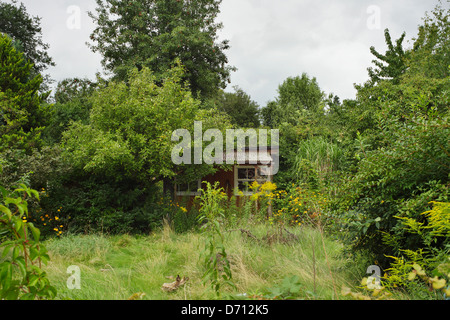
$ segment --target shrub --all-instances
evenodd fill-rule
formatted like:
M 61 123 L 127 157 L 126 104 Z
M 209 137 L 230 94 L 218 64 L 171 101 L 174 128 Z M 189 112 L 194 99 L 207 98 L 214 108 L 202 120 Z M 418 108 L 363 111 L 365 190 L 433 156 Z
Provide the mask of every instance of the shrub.
M 327 198 L 322 193 L 305 188 L 299 187 L 292 183 L 292 186 L 286 190 L 280 190 L 276 193 L 274 203 L 275 203 L 272 221 L 274 223 L 297 225 L 316 223 L 323 218 L 324 209 L 327 203 Z
M 209 282 L 212 288 L 216 293 L 217 297 L 221 297 L 221 289 L 224 285 L 235 286 L 232 280 L 231 266 L 225 246 L 225 241 L 222 229 L 222 225 L 225 219 L 224 201 L 228 198 L 223 188 L 218 187 L 218 181 L 213 187 L 209 182 L 205 182 L 206 186 L 202 191 L 201 195 L 196 197 L 200 201 L 199 218 L 199 222 L 203 224 L 202 228 L 206 236 L 205 249 L 203 254 L 204 264 L 206 270 L 203 276 L 204 280 Z
M 437 201 L 444 202 L 448 201 L 448 168 L 450 164 L 447 152 L 449 148 L 449 127 L 446 123 L 448 116 L 442 116 L 430 116 L 412 117 L 407 123 L 403 121 L 383 119 L 383 127 L 380 133 L 384 138 L 386 147 L 366 152 L 366 157 L 360 162 L 358 171 L 353 179 L 347 183 L 342 197 L 338 202 L 336 215 L 342 222 L 339 227 L 346 231 L 346 241 L 352 250 L 366 249 L 373 253 L 375 259 L 382 263 L 387 263 L 386 255 L 395 255 L 398 246 L 386 245 L 382 240 L 384 233 L 395 234 L 401 248 L 406 249 L 417 250 L 422 245 L 417 234 L 408 236 L 403 224 L 396 217 L 400 215 L 414 219 L 419 217 L 420 213 L 430 209 L 429 201 Z
M 0 260 L 0 298 L 9 300 L 22 299 L 30 300 L 47 298 L 52 300 L 56 295 L 56 289 L 50 283 L 45 272 L 41 269 L 42 264 L 46 264 L 49 259 L 46 248 L 40 241 L 40 231 L 28 219 L 29 215 L 27 199 L 34 197 L 39 199 L 39 195 L 37 191 L 26 187 L 23 183 L 20 187 L 11 192 L 0 186 L 0 236 L 2 240 L 0 245 L 3 249 L 2 256 Z

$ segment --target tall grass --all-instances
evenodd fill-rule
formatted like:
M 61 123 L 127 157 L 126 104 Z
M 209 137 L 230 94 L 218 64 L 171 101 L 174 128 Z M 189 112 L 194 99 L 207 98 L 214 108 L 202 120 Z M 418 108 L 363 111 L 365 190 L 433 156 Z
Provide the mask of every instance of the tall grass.
M 59 239 L 49 240 L 47 244 L 52 260 L 46 268 L 53 285 L 58 288 L 58 297 L 62 299 L 117 300 L 126 299 L 138 292 L 146 293 L 144 299 L 191 299 L 196 300 L 215 299 L 216 295 L 202 280 L 204 269 L 200 255 L 205 240 L 202 234 L 194 232 L 177 234 L 167 225 L 159 231 L 146 237 L 88 235 L 66 236 Z M 299 239 L 287 243 L 279 242 L 270 243 L 258 242 L 237 230 L 230 230 L 225 233 L 225 243 L 231 264 L 231 268 L 236 289 L 225 288 L 222 297 L 233 296 L 262 296 L 269 288 L 278 286 L 286 276 L 297 275 L 302 285 L 302 292 L 299 298 L 312 299 L 337 299 L 342 285 L 351 286 L 352 281 L 359 278 L 344 267 L 344 261 L 340 257 L 341 245 L 335 241 L 325 238 L 323 243 L 321 233 L 316 229 L 305 227 L 299 227 L 289 230 Z M 66 271 L 69 265 L 77 265 L 81 271 L 81 289 L 69 290 L 65 284 L 69 275 Z M 171 282 L 177 275 L 190 277 L 187 284 L 175 292 L 168 293 L 161 290 L 162 283 Z M 249 230 L 256 238 L 261 239 L 271 231 L 270 226 L 264 224 L 252 225 Z
M 316 184 L 316 185 L 320 183 L 334 172 L 340 170 L 344 164 L 344 151 L 336 144 L 326 140 L 326 138 L 320 136 L 302 141 L 299 146 L 296 156 L 294 167 L 294 171 L 299 181 Z

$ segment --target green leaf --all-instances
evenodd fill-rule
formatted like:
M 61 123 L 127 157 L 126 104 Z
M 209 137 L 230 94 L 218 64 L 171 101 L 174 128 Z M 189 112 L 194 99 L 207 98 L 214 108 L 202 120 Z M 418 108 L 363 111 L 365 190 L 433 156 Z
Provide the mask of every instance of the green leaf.
M 39 277 L 35 275 L 31 274 L 29 280 L 28 287 L 33 287 L 38 283 L 39 279 Z
M 12 214 L 10 210 L 11 209 L 9 209 L 6 207 L 2 205 L 0 205 L 0 212 L 2 212 L 7 215 L 8 219 L 10 220 L 12 216 Z
M 1 194 L 3 198 L 7 198 L 6 197 L 8 193 L 8 192 L 4 187 L 0 186 L 0 196 Z
M 35 227 L 33 223 L 28 223 L 28 226 L 31 231 L 35 241 L 38 242 L 40 237 L 40 231 L 39 229 Z
M 24 257 L 18 257 L 15 262 L 18 266 L 21 273 L 24 278 L 26 274 L 26 266 Z
M 35 247 L 31 247 L 30 250 L 30 257 L 31 261 L 33 261 L 39 256 L 39 252 L 38 251 Z
M 14 227 L 17 232 L 22 228 L 23 224 L 23 223 L 22 219 L 18 218 L 16 218 L 14 222 Z
M 30 191 L 35 197 L 39 202 L 40 200 L 40 199 L 38 191 L 37 191 L 33 189 L 30 190 Z
M 1 257 L 3 258 L 6 257 L 6 256 L 14 245 L 14 242 L 10 241 L 2 243 L 2 246 L 6 246 L 5 247 L 4 249 Z
M 29 293 L 22 295 L 20 298 L 20 300 L 34 300 L 35 296 L 35 293 Z
M 13 250 L 13 261 L 17 259 L 20 253 L 20 248 L 19 246 L 15 246 Z
M 3 266 L 3 267 L 0 273 L 0 283 L 2 283 L 4 289 L 8 289 L 11 285 L 12 277 L 12 264 L 8 262 L 6 262 Z

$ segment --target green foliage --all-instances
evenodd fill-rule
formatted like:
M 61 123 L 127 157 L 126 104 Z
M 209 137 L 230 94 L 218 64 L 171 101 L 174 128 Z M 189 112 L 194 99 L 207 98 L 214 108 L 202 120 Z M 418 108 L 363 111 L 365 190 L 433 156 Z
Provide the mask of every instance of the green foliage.
M 406 216 L 414 217 L 419 212 L 425 211 L 430 200 L 447 201 L 448 197 L 448 168 L 450 164 L 445 152 L 450 148 L 448 140 L 449 132 L 445 119 L 429 120 L 417 119 L 407 125 L 401 124 L 384 129 L 385 136 L 390 136 L 393 140 L 389 141 L 389 147 L 367 152 L 366 157 L 360 162 L 358 172 L 345 188 L 347 193 L 341 198 L 342 204 L 353 211 L 346 214 L 350 221 L 359 217 L 366 221 L 382 218 L 379 227 L 372 226 L 367 233 L 367 228 L 351 224 L 346 227 L 350 232 L 348 236 L 353 239 L 355 248 L 368 248 L 375 253 L 380 261 L 384 260 L 382 255 L 393 254 L 388 250 L 396 250 L 382 245 L 381 232 L 397 232 L 400 237 L 405 230 L 399 226 L 399 221 L 394 217 L 400 212 Z M 404 238 L 403 247 L 414 249 L 419 245 L 414 237 Z
M 318 136 L 300 142 L 295 161 L 293 170 L 300 184 L 304 183 L 308 185 L 313 189 L 317 189 L 323 186 L 332 176 L 335 172 L 344 169 L 345 157 L 342 148 L 337 144 L 327 141 L 323 136 Z
M 28 205 L 27 199 L 35 197 L 39 200 L 39 195 L 37 191 L 26 187 L 22 183 L 18 188 L 11 192 L 0 186 L 0 237 L 1 241 L 0 245 L 3 249 L 0 261 L 0 298 L 10 300 L 22 299 L 26 300 L 41 299 L 52 299 L 56 296 L 56 292 L 55 288 L 51 286 L 46 274 L 42 269 L 42 264 L 46 264 L 49 259 L 46 248 L 40 241 L 40 230 L 27 220 L 29 216 Z
M 0 33 L 0 151 L 10 148 L 14 148 L 30 150 L 31 148 L 39 146 L 40 141 L 39 137 L 43 121 L 44 110 L 41 106 L 41 98 L 37 92 L 42 82 L 42 77 L 39 75 L 32 76 L 32 64 L 25 61 L 25 57 L 15 49 L 10 38 Z
M 271 101 L 261 111 L 262 121 L 264 125 L 280 130 L 280 150 L 284 150 L 280 154 L 280 170 L 275 178 L 275 182 L 281 187 L 285 187 L 296 181 L 297 174 L 302 174 L 304 168 L 298 168 L 306 164 L 302 164 L 298 161 L 298 149 L 309 140 L 319 136 L 327 140 L 331 139 L 336 135 L 334 125 L 327 118 L 326 104 L 331 102 L 325 98 L 325 94 L 321 90 L 315 77 L 311 78 L 305 72 L 300 76 L 287 78 L 278 88 L 278 96 L 275 101 Z M 331 99 L 334 103 L 338 103 L 339 98 Z
M 72 78 L 74 79 L 66 79 L 58 83 L 54 97 L 55 103 L 52 107 L 49 113 L 49 119 L 48 124 L 43 133 L 43 139 L 47 141 L 47 143 L 51 144 L 60 142 L 63 132 L 67 130 L 72 122 L 80 122 L 88 125 L 90 113 L 92 106 L 91 96 L 96 89 L 101 86 L 101 80 L 99 79 L 97 83 L 95 83 L 87 79 Z
M 416 292 L 418 287 L 423 287 L 423 283 L 412 283 L 409 281 L 414 280 L 415 275 L 411 275 L 412 269 L 416 269 L 415 274 L 421 276 L 426 276 L 415 266 L 419 265 L 424 268 L 431 271 L 432 275 L 449 279 L 450 269 L 446 271 L 444 269 L 449 267 L 448 259 L 450 252 L 450 203 L 433 202 L 433 208 L 420 214 L 416 217 L 400 216 L 396 217 L 402 224 L 403 235 L 399 236 L 398 232 L 394 234 L 384 234 L 384 243 L 397 246 L 397 257 L 389 257 L 392 259 L 391 266 L 387 271 L 389 275 L 387 279 L 388 283 L 392 286 L 405 286 Z M 419 249 L 413 250 L 409 248 L 400 247 L 406 237 L 413 237 L 417 240 Z M 426 278 L 425 284 L 431 285 L 430 278 Z
M 298 276 L 292 275 L 293 276 L 288 276 L 283 279 L 280 285 L 272 287 L 267 289 L 268 290 L 262 294 L 265 299 L 282 300 L 288 300 L 297 299 L 302 296 L 304 288 L 300 281 Z
M 186 68 L 186 72 L 183 76 L 183 81 L 187 80 L 194 95 L 201 94 L 202 97 L 213 97 L 219 88 L 224 88 L 229 79 L 230 71 L 234 69 L 226 65 L 228 61 L 224 53 L 229 47 L 227 39 L 218 43 L 217 33 L 223 26 L 215 21 L 219 12 L 220 0 L 183 1 L 169 0 L 154 0 L 150 1 L 138 0 L 125 2 L 116 0 L 97 0 L 96 14 L 89 13 L 98 26 L 91 35 L 91 40 L 95 43 L 90 45 L 93 51 L 98 52 L 103 56 L 103 64 L 107 70 L 113 71 L 118 79 L 125 80 L 129 71 L 135 68 L 141 69 L 145 67 L 152 69 L 159 83 L 165 77 L 165 73 L 170 69 L 176 58 L 180 60 Z
M 204 265 L 206 269 L 203 278 L 210 283 L 210 284 L 219 299 L 221 295 L 221 288 L 225 285 L 235 287 L 233 282 L 230 263 L 225 245 L 225 241 L 221 225 L 223 224 L 225 217 L 224 203 L 227 198 L 227 196 L 223 189 L 218 187 L 218 181 L 213 187 L 209 182 L 205 182 L 206 186 L 202 192 L 197 198 L 200 202 L 199 217 L 199 222 L 203 224 L 202 228 L 206 235 L 204 258 Z
M 448 18 L 448 12 L 438 8 L 434 11 L 434 22 L 427 21 L 420 29 L 419 36 L 426 30 L 436 35 L 440 34 L 443 38 L 418 43 L 411 49 L 405 51 L 404 62 L 408 67 L 395 80 L 381 80 L 374 85 L 358 86 L 357 102 L 352 106 L 355 112 L 348 123 L 356 128 L 354 175 L 344 184 L 335 206 L 335 216 L 340 222 L 339 227 L 345 230 L 344 236 L 350 250 L 358 250 L 369 251 L 379 263 L 386 267 L 391 263 L 385 256 L 399 256 L 402 250 L 415 251 L 427 248 L 419 234 L 411 234 L 398 217 L 421 221 L 419 213 L 430 210 L 430 201 L 448 202 L 448 188 L 450 163 L 448 153 L 450 149 L 448 119 L 449 102 L 448 89 L 450 77 L 438 75 L 433 71 L 425 72 L 422 58 L 442 63 L 447 59 L 439 47 L 445 42 L 448 26 L 444 23 Z M 427 42 L 435 49 L 431 50 L 425 49 Z M 425 68 L 433 68 L 430 64 Z M 400 46 L 395 51 L 400 52 Z M 401 44 L 400 38 L 397 45 Z
M 251 100 L 251 97 L 247 94 L 241 89 L 235 85 L 233 93 L 226 92 L 222 92 L 217 99 L 218 109 L 219 110 L 224 112 L 230 116 L 233 124 L 240 128 L 257 128 L 260 126 L 259 113 L 259 107 L 257 103 Z
M 110 234 L 135 233 L 148 233 L 161 225 L 164 218 L 174 211 L 164 204 L 157 203 L 162 194 L 161 185 L 144 185 L 133 179 L 122 179 L 119 184 L 115 179 L 102 176 L 68 173 L 59 181 L 55 179 L 47 191 L 49 196 L 41 200 L 42 212 L 38 216 L 47 214 L 51 217 L 58 216 L 65 231 L 73 233 L 86 232 L 102 232 Z M 49 231 L 53 234 L 53 227 Z
M 0 3 L 0 31 L 13 39 L 15 48 L 24 54 L 24 58 L 30 63 L 33 77 L 43 73 L 48 68 L 55 65 L 54 62 L 47 52 L 49 45 L 44 43 L 42 39 L 42 29 L 40 26 L 40 17 L 31 17 L 26 11 L 24 4 L 17 5 L 17 0 L 13 0 L 13 3 Z M 50 81 L 48 76 L 44 76 L 47 85 Z M 47 88 L 45 85 L 43 89 Z
M 406 251 L 406 257 L 390 257 L 393 259 L 390 268 L 386 270 L 386 274 L 383 280 L 385 286 L 391 289 L 402 289 L 409 293 L 413 299 L 430 300 L 441 300 L 450 295 L 450 289 L 447 285 L 450 278 L 450 264 L 448 258 L 446 263 L 439 264 L 435 269 L 430 272 L 428 268 L 422 266 L 427 263 L 427 259 L 423 257 L 421 252 L 410 252 Z
M 287 78 L 278 88 L 278 96 L 275 102 L 269 103 L 267 107 L 263 109 L 262 114 L 264 118 L 264 124 L 274 127 L 278 127 L 283 123 L 288 123 L 292 125 L 303 125 L 310 122 L 323 113 L 323 104 L 324 94 L 321 90 L 317 82 L 316 78 L 311 78 L 305 73 L 300 76 Z
M 440 0 L 439 3 L 429 15 L 427 12 L 423 20 L 423 24 L 419 27 L 419 31 L 414 43 L 408 67 L 411 73 L 418 74 L 431 78 L 440 79 L 448 78 L 449 74 L 450 58 L 448 54 L 448 49 L 450 45 L 450 28 L 449 17 L 450 9 L 445 9 Z
M 182 69 L 178 67 L 171 70 L 171 75 L 164 82 L 162 86 L 158 86 L 152 72 L 145 68 L 140 72 L 136 70 L 132 72 L 129 85 L 122 82 L 113 82 L 103 89 L 95 93 L 92 99 L 93 106 L 91 111 L 89 124 L 73 123 L 69 130 L 63 134 L 63 141 L 67 160 L 77 169 L 93 174 L 103 175 L 107 177 L 114 177 L 118 180 L 132 178 L 144 184 L 153 181 L 158 181 L 164 178 L 173 178 L 181 168 L 175 166 L 171 160 L 172 148 L 176 144 L 170 140 L 173 131 L 180 128 L 188 128 L 193 132 L 194 120 L 204 120 L 204 128 L 218 124 L 213 110 L 199 110 L 199 101 L 193 99 L 189 91 L 181 85 Z M 205 175 L 211 172 L 212 168 L 208 166 L 196 166 L 197 175 Z M 227 123 L 223 122 L 219 128 Z
M 372 61 L 378 69 L 368 68 L 371 84 L 372 85 L 378 83 L 382 80 L 387 80 L 395 82 L 393 83 L 398 83 L 400 77 L 406 70 L 406 59 L 404 50 L 402 44 L 407 33 L 403 33 L 399 39 L 395 41 L 395 47 L 393 43 L 388 29 L 385 29 L 385 41 L 388 48 L 387 52 L 384 55 L 379 53 L 374 47 L 369 48 L 371 52 L 378 60 Z

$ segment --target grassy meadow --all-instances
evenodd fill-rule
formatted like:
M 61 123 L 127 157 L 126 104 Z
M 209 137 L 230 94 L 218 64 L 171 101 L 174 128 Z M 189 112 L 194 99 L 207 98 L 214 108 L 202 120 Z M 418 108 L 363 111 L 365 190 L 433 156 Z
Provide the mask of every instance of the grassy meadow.
M 45 269 L 51 282 L 58 290 L 58 299 L 116 300 L 129 299 L 133 294 L 144 293 L 142 299 L 162 300 L 197 299 L 217 299 L 216 294 L 202 278 L 205 269 L 202 258 L 205 247 L 204 235 L 199 232 L 175 233 L 167 223 L 162 229 L 150 235 L 137 237 L 128 235 L 113 236 L 99 235 L 68 235 L 45 242 L 51 258 Z M 263 238 L 273 233 L 274 229 L 266 224 L 260 224 L 246 230 L 251 232 L 251 236 L 238 230 L 230 230 L 225 233 L 225 244 L 231 265 L 232 280 L 236 287 L 223 287 L 221 298 L 234 298 L 238 299 L 285 298 L 292 295 L 299 299 L 342 299 L 341 286 L 353 286 L 362 276 L 354 269 L 350 267 L 341 254 L 342 246 L 336 241 L 322 236 L 318 230 L 306 226 L 302 227 L 290 228 L 284 240 L 270 241 L 270 237 Z M 81 289 L 69 290 L 66 284 L 68 277 L 67 268 L 73 264 L 80 268 Z M 173 282 L 177 275 L 189 277 L 187 283 L 174 292 L 164 292 L 161 287 L 165 283 Z M 285 278 L 292 278 L 299 289 L 292 293 L 282 284 Z

